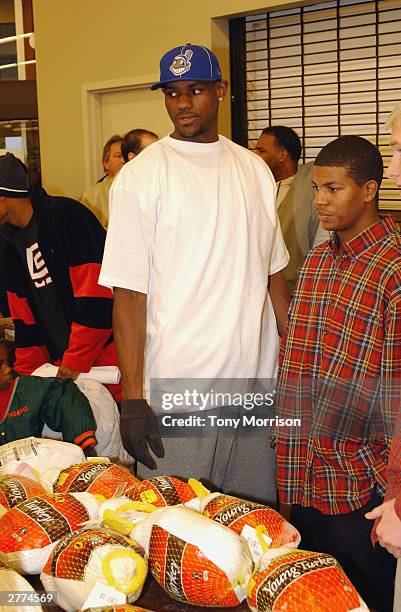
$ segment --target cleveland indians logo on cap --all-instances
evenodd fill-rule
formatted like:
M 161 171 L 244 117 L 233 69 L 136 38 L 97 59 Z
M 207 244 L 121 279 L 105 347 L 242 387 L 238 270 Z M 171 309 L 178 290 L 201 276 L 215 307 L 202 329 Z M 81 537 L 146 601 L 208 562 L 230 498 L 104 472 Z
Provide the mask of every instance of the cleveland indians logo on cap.
M 174 57 L 173 62 L 169 68 L 172 73 L 176 76 L 180 76 L 188 72 L 191 68 L 191 64 L 190 60 L 193 54 L 192 50 L 187 49 L 184 54 L 180 54 Z

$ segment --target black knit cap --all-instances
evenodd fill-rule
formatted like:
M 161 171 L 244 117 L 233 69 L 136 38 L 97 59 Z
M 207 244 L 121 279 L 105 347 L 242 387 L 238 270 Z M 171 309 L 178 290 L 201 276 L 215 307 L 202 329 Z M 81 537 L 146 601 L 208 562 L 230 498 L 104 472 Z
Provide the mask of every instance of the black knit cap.
M 6 153 L 6 155 L 0 156 L 0 196 L 12 198 L 20 198 L 27 197 L 29 194 L 27 172 L 25 165 L 16 157 L 11 153 Z

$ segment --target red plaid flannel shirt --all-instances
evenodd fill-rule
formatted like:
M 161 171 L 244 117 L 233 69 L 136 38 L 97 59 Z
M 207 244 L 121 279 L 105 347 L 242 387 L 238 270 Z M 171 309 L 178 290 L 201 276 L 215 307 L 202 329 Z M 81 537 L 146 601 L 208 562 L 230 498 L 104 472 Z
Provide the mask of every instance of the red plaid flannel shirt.
M 281 348 L 278 387 L 278 416 L 302 418 L 302 427 L 278 428 L 277 451 L 279 497 L 282 503 L 295 503 L 316 508 L 324 514 L 341 514 L 355 510 L 368 502 L 375 486 L 380 495 L 385 493 L 388 449 L 400 403 L 401 363 L 401 240 L 390 217 L 376 223 L 339 249 L 336 237 L 314 249 L 307 257 L 301 270 L 296 290 L 290 308 L 287 330 Z M 397 462 L 401 466 L 401 452 Z

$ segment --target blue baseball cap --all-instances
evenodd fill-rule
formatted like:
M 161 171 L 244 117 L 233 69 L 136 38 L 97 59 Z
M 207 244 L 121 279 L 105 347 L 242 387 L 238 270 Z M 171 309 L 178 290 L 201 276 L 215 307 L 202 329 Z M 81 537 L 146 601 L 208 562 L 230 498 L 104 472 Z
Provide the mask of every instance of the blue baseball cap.
M 169 83 L 181 80 L 201 81 L 210 82 L 222 80 L 221 70 L 217 58 L 213 52 L 205 47 L 196 45 L 188 44 L 174 48 L 163 55 L 160 61 L 160 81 L 152 85 L 150 89 L 154 90 L 163 87 Z

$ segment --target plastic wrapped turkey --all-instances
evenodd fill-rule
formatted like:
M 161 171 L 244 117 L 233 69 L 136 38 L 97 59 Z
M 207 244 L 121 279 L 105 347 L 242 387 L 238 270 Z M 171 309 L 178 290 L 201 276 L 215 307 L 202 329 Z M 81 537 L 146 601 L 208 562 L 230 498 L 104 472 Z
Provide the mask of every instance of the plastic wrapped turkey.
M 51 551 L 59 540 L 65 535 L 77 529 L 84 522 L 96 519 L 101 501 L 89 493 L 79 493 L 75 494 L 44 494 L 25 501 L 13 507 L 0 518 L 0 560 L 5 566 L 24 574 L 36 574 L 41 572 Z
M 53 492 L 53 484 L 61 470 L 71 465 L 85 461 L 85 456 L 83 450 L 77 445 L 62 441 L 51 440 L 42 438 L 31 437 L 8 443 L 0 447 L 0 474 L 14 474 L 25 475 L 29 477 L 36 477 L 47 491 Z
M 53 488 L 54 492 L 66 493 L 67 492 L 88 492 L 94 494 L 102 494 L 106 499 L 110 498 L 118 492 L 122 493 L 126 488 L 135 485 L 139 482 L 131 473 L 127 468 L 104 460 L 92 460 L 90 461 L 71 466 L 61 471 Z
M 38 495 L 47 493 L 42 485 L 37 481 L 27 477 L 13 474 L 8 475 L 0 475 L 0 516 L 19 503 Z
M 41 581 L 47 591 L 56 591 L 58 605 L 68 612 L 72 612 L 82 607 L 94 588 L 98 584 L 108 585 L 127 597 L 128 602 L 134 602 L 140 595 L 147 573 L 147 564 L 143 548 L 136 543 L 121 535 L 106 529 L 82 529 L 66 536 L 60 540 L 51 553 L 41 575 Z
M 228 607 L 235 606 L 245 599 L 246 585 L 251 574 L 253 566 L 250 552 L 245 540 L 229 529 L 193 510 L 180 506 L 156 509 L 135 526 L 130 536 L 143 546 L 149 558 L 149 567 L 154 577 L 170 596 L 181 602 L 210 607 Z
M 129 604 L 124 605 L 115 605 L 103 607 L 95 607 L 85 608 L 85 612 L 152 612 L 151 610 Z M 79 612 L 83 612 L 82 608 Z
M 327 554 L 286 548 L 269 549 L 263 556 L 258 567 L 248 584 L 247 595 L 247 602 L 252 612 L 303 612 L 307 611 L 320 612 L 368 612 L 368 608 L 351 583 L 334 557 Z
M 42 601 L 46 603 L 48 599 L 46 594 L 37 594 L 28 581 L 15 571 L 10 569 L 0 568 L 0 591 L 3 595 L 3 601 L 5 605 L 0 605 L 0 612 L 9 612 L 13 610 L 17 612 L 42 612 L 42 607 L 39 602 Z
M 267 544 L 273 547 L 280 547 L 284 546 L 296 548 L 300 544 L 301 537 L 297 529 L 288 522 L 276 511 L 268 506 L 220 493 L 213 493 L 201 499 L 201 510 L 204 515 L 244 536 L 247 541 L 256 562 L 262 553 L 262 549 L 259 545 L 258 539 L 262 536 Z
M 157 507 L 173 506 L 183 504 L 194 509 L 199 510 L 200 502 L 197 491 L 199 487 L 203 488 L 200 482 L 190 478 L 187 483 L 175 477 L 169 476 L 158 476 L 150 479 L 139 481 L 124 492 L 124 495 L 133 500 L 152 504 Z M 205 492 L 210 493 L 205 488 Z

